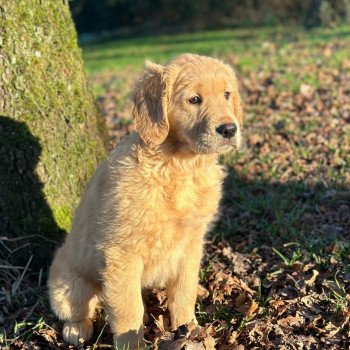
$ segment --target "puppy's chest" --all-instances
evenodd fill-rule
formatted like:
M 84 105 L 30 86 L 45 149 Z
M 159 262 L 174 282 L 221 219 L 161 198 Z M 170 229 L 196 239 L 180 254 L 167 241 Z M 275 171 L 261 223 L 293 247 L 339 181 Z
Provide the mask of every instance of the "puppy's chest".
M 186 259 L 186 252 L 188 247 L 188 243 L 185 239 L 178 242 L 170 242 L 166 240 L 166 237 L 154 237 L 153 243 L 148 246 L 147 252 L 143 258 L 144 260 L 144 269 L 142 279 L 142 283 L 144 287 L 158 287 L 160 288 L 165 287 L 168 280 L 176 276 L 180 268 L 180 264 L 181 260 Z M 200 243 L 196 248 L 200 250 Z
M 168 214 L 172 218 L 183 223 L 194 223 L 197 219 L 201 220 L 214 214 L 215 214 L 220 196 L 220 183 L 216 180 L 201 179 L 197 176 L 185 176 L 176 178 L 176 177 L 161 187 L 157 189 L 161 194 L 164 209 Z
M 150 191 L 149 209 L 147 217 L 145 217 L 149 231 L 147 237 L 147 253 L 144 260 L 146 261 L 144 280 L 146 285 L 163 285 L 168 278 L 176 274 L 181 260 L 186 259 L 186 255 L 191 254 L 196 250 L 202 250 L 202 238 L 217 209 L 221 191 L 221 183 L 217 180 L 199 179 L 195 176 L 190 175 L 188 176 L 177 176 L 160 184 L 154 184 Z

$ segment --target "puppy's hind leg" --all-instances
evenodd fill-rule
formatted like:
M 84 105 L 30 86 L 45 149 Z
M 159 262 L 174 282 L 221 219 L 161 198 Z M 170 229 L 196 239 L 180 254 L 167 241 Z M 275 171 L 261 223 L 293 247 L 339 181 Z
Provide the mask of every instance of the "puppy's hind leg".
M 55 258 L 51 266 L 48 283 L 50 300 L 51 307 L 59 319 L 65 321 L 63 329 L 63 337 L 65 341 L 73 345 L 78 345 L 81 338 L 85 341 L 89 340 L 92 336 L 93 332 L 93 326 L 91 320 L 93 316 L 98 299 L 97 296 L 97 288 L 89 281 L 77 273 L 67 262 L 63 249 L 62 247 L 57 253 Z

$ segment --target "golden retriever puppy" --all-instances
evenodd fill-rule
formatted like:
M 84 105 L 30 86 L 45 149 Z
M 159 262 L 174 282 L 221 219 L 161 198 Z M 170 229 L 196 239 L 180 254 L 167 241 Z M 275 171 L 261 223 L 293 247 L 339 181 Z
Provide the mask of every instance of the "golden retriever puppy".
M 148 62 L 144 74 L 137 83 L 133 95 L 134 109 L 133 113 L 137 133 L 125 137 L 98 168 L 89 183 L 75 215 L 72 230 L 62 247 L 58 249 L 50 270 L 48 283 L 51 306 L 58 318 L 64 321 L 63 335 L 65 340 L 72 344 L 78 344 L 80 338 L 87 340 L 92 336 L 93 328 L 91 320 L 97 300 L 101 300 L 107 312 L 115 343 L 118 348 L 143 349 L 143 324 L 144 308 L 141 292 L 143 288 L 166 287 L 172 329 L 195 320 L 195 304 L 204 236 L 208 231 L 218 209 L 224 173 L 217 161 L 217 154 L 239 148 L 241 144 L 242 110 L 235 74 L 229 66 L 216 59 L 190 54 L 184 54 L 175 59 L 167 67 Z

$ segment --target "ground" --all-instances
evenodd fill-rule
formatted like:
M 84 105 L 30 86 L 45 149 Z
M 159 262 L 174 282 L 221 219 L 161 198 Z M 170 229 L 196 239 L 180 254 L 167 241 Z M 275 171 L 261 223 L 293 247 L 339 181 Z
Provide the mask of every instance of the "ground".
M 209 234 L 199 282 L 209 291 L 196 305 L 197 317 L 203 328 L 199 331 L 190 326 L 177 331 L 175 335 L 169 331 L 169 320 L 165 310 L 166 301 L 164 292 L 154 290 L 147 295 L 148 321 L 145 329 L 146 339 L 160 349 L 350 349 L 350 343 L 350 118 L 350 25 L 307 32 L 295 27 L 240 29 L 115 41 L 83 45 L 84 60 L 91 85 L 110 131 L 111 147 L 132 130 L 130 92 L 146 58 L 162 63 L 183 52 L 193 52 L 220 57 L 236 68 L 244 103 L 246 148 L 236 154 L 230 154 L 220 160 L 229 169 L 224 188 L 221 215 L 214 230 Z M 16 349 L 73 349 L 62 342 L 61 325 L 50 312 L 42 274 L 36 274 L 25 268 L 0 266 L 3 278 L 0 293 L 0 344 Z M 104 315 L 101 311 L 97 316 L 94 338 L 79 348 L 112 348 L 111 335 Z

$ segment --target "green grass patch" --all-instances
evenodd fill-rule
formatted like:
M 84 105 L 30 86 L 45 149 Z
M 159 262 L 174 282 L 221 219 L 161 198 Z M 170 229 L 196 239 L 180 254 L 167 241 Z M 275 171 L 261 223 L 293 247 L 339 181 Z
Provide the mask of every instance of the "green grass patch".
M 105 42 L 83 45 L 83 55 L 86 69 L 88 73 L 98 72 L 106 70 L 120 71 L 128 67 L 141 68 L 145 60 L 148 59 L 163 63 L 182 53 L 188 52 L 221 57 L 232 55 L 240 58 L 238 66 L 243 69 L 257 69 L 270 63 L 266 58 L 266 53 L 278 49 L 283 49 L 281 53 L 277 53 L 277 60 L 281 60 L 280 55 L 288 55 L 288 51 L 297 43 L 301 47 L 308 45 L 309 49 L 331 40 L 343 40 L 347 38 L 350 32 L 350 26 L 345 25 L 332 29 L 324 28 L 306 32 L 302 27 L 268 27 L 207 31 L 174 35 L 149 36 L 129 39 L 118 39 Z M 330 60 L 336 63 L 347 55 L 348 50 L 345 48 L 338 51 Z

